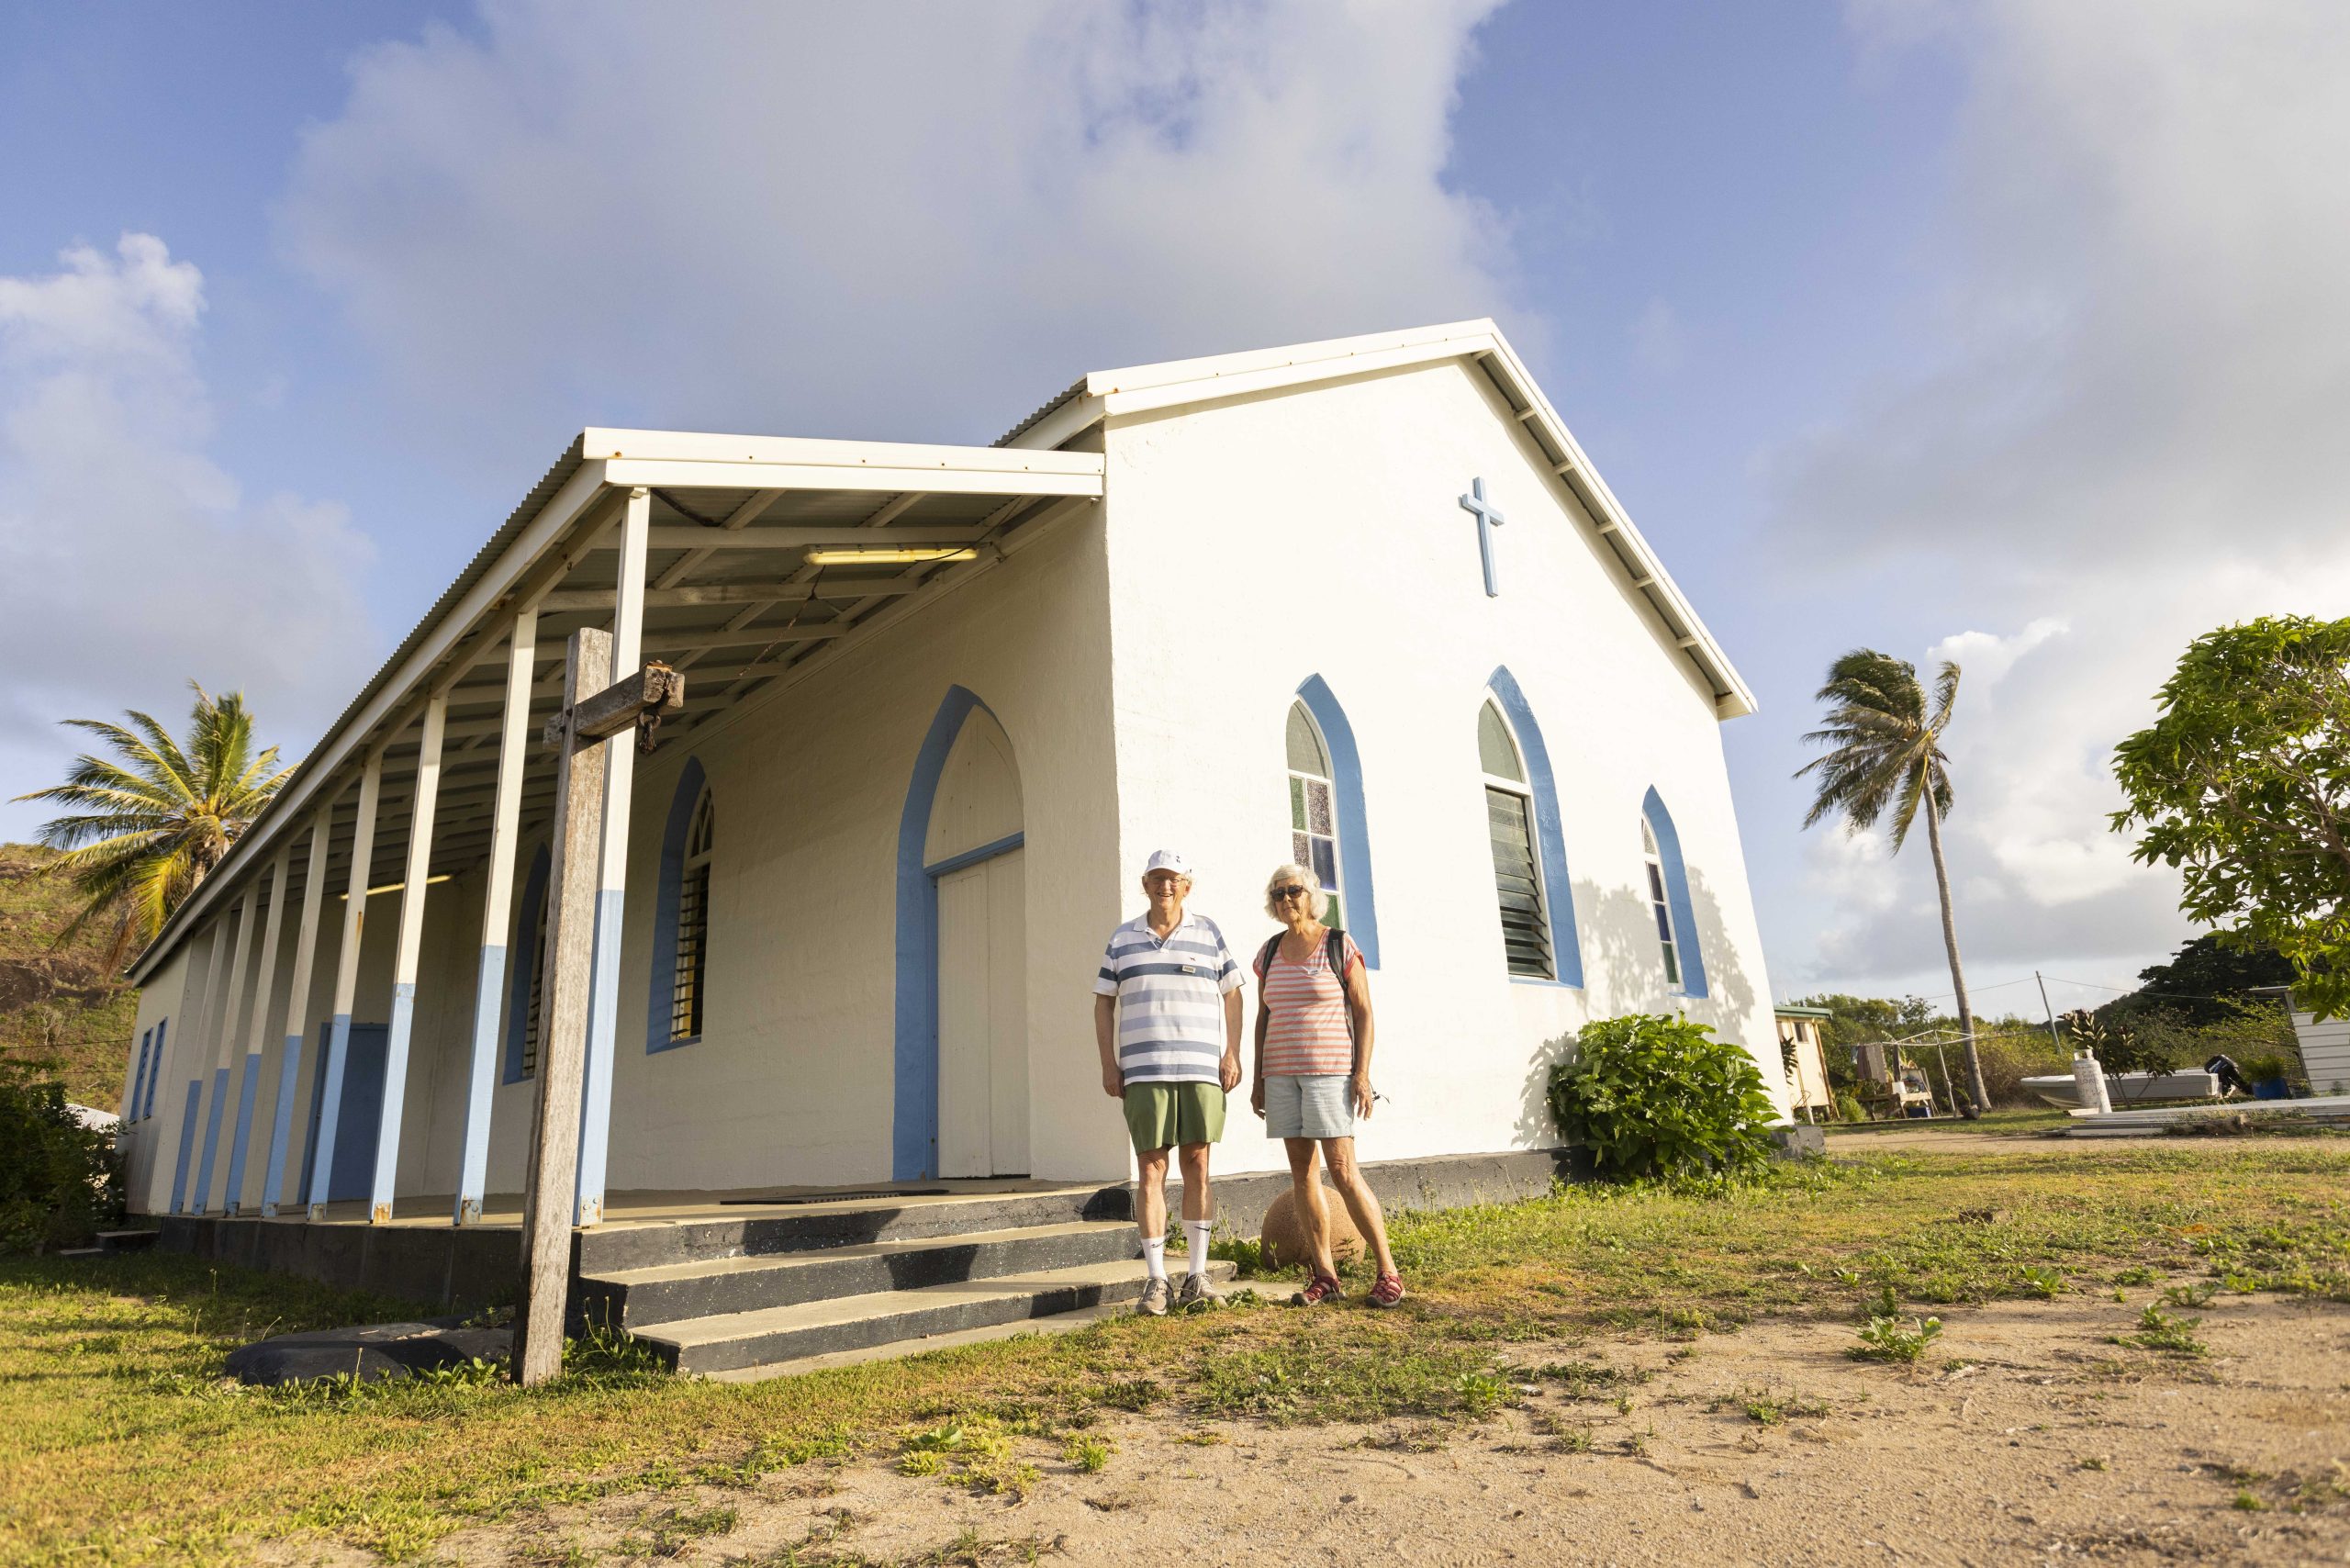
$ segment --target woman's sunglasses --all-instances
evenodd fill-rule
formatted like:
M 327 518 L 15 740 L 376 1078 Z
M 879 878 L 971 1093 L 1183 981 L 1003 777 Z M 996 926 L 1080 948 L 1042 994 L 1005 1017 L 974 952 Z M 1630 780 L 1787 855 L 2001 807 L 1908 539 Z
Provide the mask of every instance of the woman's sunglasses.
M 1304 887 L 1296 884 L 1288 884 L 1271 890 L 1271 898 L 1276 901 L 1285 901 L 1304 897 L 1308 890 Z

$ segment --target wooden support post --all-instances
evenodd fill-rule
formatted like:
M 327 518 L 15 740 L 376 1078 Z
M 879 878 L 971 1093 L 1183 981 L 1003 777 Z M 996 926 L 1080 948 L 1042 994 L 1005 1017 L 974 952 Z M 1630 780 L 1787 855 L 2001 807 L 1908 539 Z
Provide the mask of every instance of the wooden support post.
M 560 1373 L 570 1260 L 583 1072 L 595 935 L 599 850 L 604 779 L 596 760 L 566 745 L 559 752 L 548 902 L 548 952 L 534 1121 L 524 1197 L 523 1240 L 524 1308 L 518 1321 L 512 1375 L 526 1387 L 543 1383 Z M 602 689 L 610 677 L 610 637 L 598 629 L 581 629 L 570 638 L 564 692 L 566 709 L 576 696 Z
M 446 693 L 431 694 L 424 708 L 394 962 L 392 1007 L 387 1034 L 385 1087 L 381 1102 L 370 1205 L 371 1224 L 387 1224 L 392 1220 L 424 914 L 429 892 L 430 860 L 447 706 Z
M 281 846 L 268 873 L 270 908 L 256 958 L 257 965 L 253 999 L 249 1011 L 234 1131 L 224 1193 L 224 1213 L 232 1215 L 241 1213 L 246 1163 L 267 1027 L 290 873 L 291 838 Z
M 330 802 L 319 808 L 314 817 L 304 884 L 301 914 L 281 1028 L 283 1041 L 271 1134 L 264 1173 L 262 1209 L 264 1217 L 275 1217 L 283 1202 L 285 1175 L 307 1026 L 308 1002 L 321 912 L 325 900 L 331 811 Z
M 221 998 L 209 1053 L 213 1065 L 210 1100 L 207 1114 L 197 1181 L 191 1197 L 193 1214 L 207 1213 L 211 1205 L 212 1182 L 223 1126 L 239 1003 L 258 913 L 255 888 L 249 884 L 237 895 L 237 935 L 226 991 Z
M 486 1185 L 499 1018 L 499 991 L 507 966 L 512 913 L 510 909 L 518 841 L 532 681 L 536 656 L 537 608 L 527 605 L 518 612 L 511 635 L 489 854 L 459 1179 L 453 1221 L 458 1226 L 479 1223 Z M 536 933 L 521 932 L 522 964 L 539 961 L 526 947 Z
M 580 1122 L 576 1223 L 588 1226 L 602 1220 L 617 1021 L 628 836 L 632 796 L 632 768 L 638 746 L 632 727 L 604 740 L 600 875 L 595 912 L 594 973 Z M 616 681 L 623 671 L 636 671 L 640 661 L 650 511 L 650 490 L 641 487 L 631 490 L 621 525 L 613 633 L 608 667 Z M 664 703 L 683 704 L 683 680 L 673 677 L 660 687 L 659 698 Z
M 360 955 L 360 951 L 381 783 L 383 755 L 380 747 L 367 753 L 361 773 L 357 812 L 350 862 L 328 1044 L 321 1070 L 324 1073 L 319 1126 L 310 1161 L 310 1180 L 305 1196 L 308 1218 L 316 1223 L 326 1218 Z M 319 871 L 321 897 L 325 892 L 322 865 Z
M 226 916 L 216 917 L 210 929 L 206 983 L 198 1000 L 188 1008 L 181 1033 L 185 1058 L 190 1062 L 192 1070 L 181 1131 L 181 1137 L 169 1208 L 173 1214 L 185 1212 L 190 1163 L 196 1137 L 196 1117 L 200 1100 L 204 1058 L 204 1043 L 209 1036 L 205 1025 L 213 1001 L 218 995 L 227 946 Z

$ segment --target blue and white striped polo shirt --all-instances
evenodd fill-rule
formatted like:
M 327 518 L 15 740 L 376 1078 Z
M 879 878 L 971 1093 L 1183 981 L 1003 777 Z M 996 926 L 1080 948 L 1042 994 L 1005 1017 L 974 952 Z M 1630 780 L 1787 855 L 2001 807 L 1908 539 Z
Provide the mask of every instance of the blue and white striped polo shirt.
M 1118 997 L 1118 1058 L 1125 1083 L 1219 1082 L 1225 1041 L 1224 995 L 1244 984 L 1244 976 L 1214 921 L 1188 913 L 1163 941 L 1151 932 L 1147 913 L 1117 927 L 1109 941 L 1094 992 Z

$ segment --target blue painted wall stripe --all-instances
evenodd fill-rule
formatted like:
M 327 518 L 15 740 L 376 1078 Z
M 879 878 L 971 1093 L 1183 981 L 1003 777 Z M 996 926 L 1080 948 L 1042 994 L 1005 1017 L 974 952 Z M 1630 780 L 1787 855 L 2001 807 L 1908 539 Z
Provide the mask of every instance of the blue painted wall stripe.
M 395 982 L 386 1040 L 385 1082 L 378 1116 L 378 1128 L 370 1191 L 370 1215 L 389 1218 L 395 1197 L 396 1176 L 403 1117 L 408 1060 L 414 1019 L 416 983 Z
M 235 1213 L 240 1211 L 251 1128 L 259 1087 L 261 1055 L 256 1052 L 245 1055 L 238 1097 L 238 1108 L 223 1202 L 224 1212 Z
M 1682 972 L 1682 989 L 1688 997 L 1705 1000 L 1709 994 L 1698 932 L 1682 851 L 1673 820 L 1656 790 L 1651 786 L 1645 798 L 1642 810 L 1657 843 L 1675 936 L 1675 951 Z
M 552 856 L 547 846 L 541 846 L 535 854 L 525 883 L 518 934 L 520 943 L 508 990 L 507 1020 L 502 1081 L 509 1084 L 524 1081 L 523 1057 L 527 1031 L 530 991 L 543 957 L 538 946 L 539 924 L 547 895 Z
M 274 1215 L 281 1204 L 297 1089 L 301 1066 L 303 1036 L 298 1031 L 285 1037 L 264 1173 L 262 1204 L 263 1215 Z
M 330 1185 L 342 1097 L 344 1074 L 352 1017 L 349 1013 L 337 1013 L 330 1021 L 321 1078 L 317 1081 L 320 1105 L 318 1132 L 308 1159 L 310 1175 L 304 1196 L 306 1204 L 313 1211 L 313 1218 L 323 1209 Z
M 669 1033 L 673 1003 L 685 845 L 707 779 L 698 757 L 688 756 L 680 774 L 664 827 L 655 890 L 653 940 L 647 991 L 646 1049 L 648 1054 L 695 1043 L 699 1036 L 672 1039 Z
M 600 1221 L 606 1182 L 624 899 L 624 889 L 607 887 L 598 890 L 594 932 L 591 993 L 579 1132 L 579 1180 L 575 1209 L 575 1224 L 588 1224 Z
M 200 1080 L 192 1079 L 189 1082 L 182 1131 L 169 1208 L 172 1213 L 183 1213 L 190 1164 L 196 1131 L 196 1117 L 201 1093 Z
M 1561 983 L 1580 988 L 1583 978 L 1569 872 L 1563 844 L 1562 822 L 1551 767 L 1541 729 L 1518 684 L 1505 666 L 1495 669 L 1488 684 L 1510 721 L 1525 756 L 1533 799 L 1545 885 L 1545 913 L 1550 924 L 1556 979 Z
M 918 752 L 901 818 L 897 860 L 892 1135 L 893 1180 L 925 1181 L 935 1170 L 937 1113 L 936 882 L 925 866 L 924 854 L 932 808 L 946 760 L 964 722 L 974 709 L 985 707 L 974 693 L 957 684 L 945 693 Z
M 946 857 L 924 868 L 926 874 L 933 879 L 1024 846 L 1024 830 L 1007 835 L 990 843 Z
M 1343 915 L 1349 935 L 1362 953 L 1366 966 L 1373 970 L 1381 967 L 1374 880 L 1360 758 L 1356 742 L 1346 713 L 1322 676 L 1310 677 L 1296 691 L 1322 734 L 1330 754 L 1338 832 L 1337 835 L 1344 898 Z
M 156 1046 L 153 1068 L 148 1081 L 145 1103 L 141 1110 L 142 1117 L 151 1117 L 157 1089 L 164 1066 L 164 1051 L 169 1018 L 159 1020 L 155 1033 Z
M 223 1119 L 229 1069 L 223 1066 L 215 1070 L 210 1101 L 207 1111 L 196 1186 L 191 1195 L 190 1212 L 199 1214 L 207 1212 L 212 1188 L 212 1177 Z

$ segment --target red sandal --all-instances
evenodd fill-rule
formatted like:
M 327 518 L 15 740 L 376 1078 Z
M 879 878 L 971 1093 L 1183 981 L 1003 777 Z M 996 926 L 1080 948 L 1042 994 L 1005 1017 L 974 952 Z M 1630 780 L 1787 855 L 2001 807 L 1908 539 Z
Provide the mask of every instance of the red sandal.
M 1323 1305 L 1338 1300 L 1342 1296 L 1343 1288 L 1338 1279 L 1330 1275 L 1315 1275 L 1304 1289 L 1294 1294 L 1292 1298 L 1292 1305 L 1309 1306 Z
M 1405 1293 L 1399 1272 L 1390 1271 L 1379 1275 L 1367 1299 L 1371 1306 L 1379 1308 L 1392 1307 L 1404 1300 Z

